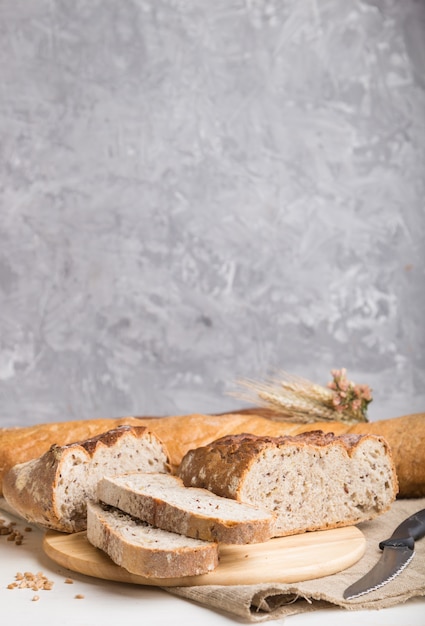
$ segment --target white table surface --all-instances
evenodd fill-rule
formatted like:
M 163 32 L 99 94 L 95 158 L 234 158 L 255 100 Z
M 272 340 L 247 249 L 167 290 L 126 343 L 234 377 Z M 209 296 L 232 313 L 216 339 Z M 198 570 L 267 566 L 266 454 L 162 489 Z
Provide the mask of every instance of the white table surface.
M 110 582 L 77 574 L 63 568 L 48 558 L 42 550 L 42 531 L 32 526 L 32 532 L 24 532 L 23 545 L 16 545 L 5 536 L 0 536 L 0 600 L 1 614 L 8 624 L 15 626 L 120 626 L 124 623 L 147 626 L 176 626 L 194 624 L 205 626 L 227 626 L 244 623 L 240 620 L 195 604 L 189 601 L 172 595 L 160 589 Z M 425 626 L 425 598 L 417 598 L 397 607 L 378 611 L 350 611 L 331 609 L 266 621 L 271 625 L 285 623 L 286 626 L 360 626 Z M 54 583 L 52 590 L 35 592 L 29 589 L 7 589 L 8 585 L 14 581 L 17 572 L 41 572 Z M 0 508 L 0 517 L 8 521 L 15 521 L 21 533 L 27 524 Z M 72 578 L 73 584 L 64 583 L 67 578 Z M 33 601 L 35 595 L 39 595 L 39 600 Z M 75 595 L 84 595 L 80 600 Z

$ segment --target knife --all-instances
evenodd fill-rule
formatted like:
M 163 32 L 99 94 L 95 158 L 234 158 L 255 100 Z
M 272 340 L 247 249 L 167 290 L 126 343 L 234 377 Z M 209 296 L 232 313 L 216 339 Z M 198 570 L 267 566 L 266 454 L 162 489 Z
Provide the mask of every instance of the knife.
M 415 553 L 415 540 L 418 540 L 425 536 L 425 509 L 422 509 L 406 519 L 397 527 L 390 538 L 379 543 L 379 548 L 383 551 L 380 559 L 372 569 L 367 574 L 351 585 L 344 592 L 342 597 L 346 600 L 350 600 L 378 589 L 392 580 L 405 569 L 413 558 Z

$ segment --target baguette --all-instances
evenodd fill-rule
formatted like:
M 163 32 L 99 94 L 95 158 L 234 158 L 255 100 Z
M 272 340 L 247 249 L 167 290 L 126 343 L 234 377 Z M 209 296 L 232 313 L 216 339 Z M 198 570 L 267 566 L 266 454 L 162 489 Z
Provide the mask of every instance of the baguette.
M 204 489 L 185 487 L 182 480 L 176 476 L 162 473 L 126 473 L 121 475 L 104 477 L 98 484 L 97 497 L 103 503 L 114 507 L 155 527 L 190 537 L 210 541 L 231 544 L 243 544 L 265 542 L 274 536 L 274 528 L 275 516 L 268 511 L 230 499 L 218 496 Z
M 70 533 L 86 529 L 86 500 L 94 498 L 98 481 L 104 476 L 131 470 L 165 472 L 169 471 L 167 451 L 160 440 L 144 426 L 137 427 L 122 425 L 90 439 L 61 446 L 53 445 L 40 457 L 14 466 L 5 474 L 3 482 L 4 496 L 8 504 L 23 518 L 42 527 Z
M 169 578 L 191 576 L 208 573 L 216 568 L 218 564 L 218 544 L 185 537 L 175 533 L 154 528 L 145 523 L 131 517 L 118 510 L 89 501 L 87 505 L 87 538 L 90 543 L 108 554 L 111 560 L 131 573 L 149 578 Z
M 168 449 L 172 468 L 177 468 L 183 456 L 189 449 L 205 445 L 220 437 L 230 434 L 248 433 L 273 436 L 293 435 L 314 430 L 336 433 L 375 434 L 385 438 L 391 449 L 399 483 L 399 498 L 417 498 L 425 496 L 425 413 L 417 413 L 374 422 L 367 422 L 350 425 L 335 421 L 304 424 L 274 420 L 272 414 L 263 417 L 264 412 L 259 408 L 257 412 L 249 411 L 219 415 L 190 414 L 181 416 L 109 419 L 74 421 L 42 424 L 37 426 L 8 428 L 0 429 L 0 496 L 2 479 L 6 471 L 16 464 L 40 456 L 53 444 L 61 445 L 97 434 L 122 423 L 143 425 L 156 433 Z
M 323 530 L 352 525 L 371 520 L 388 510 L 396 497 L 398 485 L 390 450 L 384 439 L 375 435 L 341 435 L 325 434 L 321 431 L 313 431 L 295 436 L 268 437 L 247 434 L 225 436 L 205 446 L 190 450 L 183 458 L 178 471 L 179 475 L 187 487 L 203 488 L 225 498 L 229 498 L 268 510 L 276 516 L 275 527 L 275 536 L 284 536 L 309 531 Z

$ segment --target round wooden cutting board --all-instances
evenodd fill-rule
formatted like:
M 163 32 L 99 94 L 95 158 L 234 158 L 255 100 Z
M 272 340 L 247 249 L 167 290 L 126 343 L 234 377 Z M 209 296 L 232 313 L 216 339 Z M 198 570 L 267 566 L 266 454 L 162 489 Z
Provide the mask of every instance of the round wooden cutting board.
M 69 535 L 50 531 L 45 534 L 43 542 L 44 551 L 55 562 L 72 571 L 102 579 L 143 585 L 162 586 L 223 585 L 267 583 L 279 582 L 290 583 L 331 575 L 347 568 L 359 560 L 364 554 L 366 543 L 364 536 L 358 528 L 351 526 L 342 528 L 316 532 L 311 532 L 274 539 L 263 543 L 243 545 L 221 545 L 219 565 L 213 572 L 199 576 L 161 579 L 138 576 L 117 565 L 104 553 L 89 543 L 84 532 Z

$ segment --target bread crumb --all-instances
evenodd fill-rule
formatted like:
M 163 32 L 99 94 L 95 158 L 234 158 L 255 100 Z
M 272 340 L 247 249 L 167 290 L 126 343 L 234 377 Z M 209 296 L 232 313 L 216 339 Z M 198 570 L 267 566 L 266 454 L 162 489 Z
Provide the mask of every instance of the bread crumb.
M 38 595 L 34 595 L 32 599 L 32 601 L 37 601 L 39 600 L 39 596 Z
M 70 578 L 66 578 L 64 582 L 66 583 L 64 584 L 72 584 L 75 582 Z
M 74 596 L 76 600 L 77 599 L 83 599 L 86 597 L 82 594 L 78 594 Z

